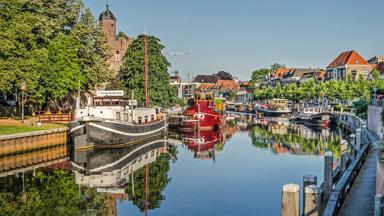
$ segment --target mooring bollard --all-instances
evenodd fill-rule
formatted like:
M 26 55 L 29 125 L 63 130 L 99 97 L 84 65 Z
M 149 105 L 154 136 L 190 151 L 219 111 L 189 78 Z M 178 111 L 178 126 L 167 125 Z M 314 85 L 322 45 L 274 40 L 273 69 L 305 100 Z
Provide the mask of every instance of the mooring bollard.
M 361 147 L 361 130 L 362 129 L 358 128 L 356 130 L 356 141 L 355 146 L 356 144 L 356 150 L 359 151 L 360 151 Z
M 327 151 L 324 156 L 324 201 L 327 201 L 333 188 L 333 152 Z
M 343 154 L 341 155 L 340 164 L 340 176 L 342 176 L 344 174 L 347 167 L 347 159 L 345 154 Z
M 299 207 L 300 205 L 299 200 L 299 196 L 300 186 L 296 184 L 287 184 L 283 186 L 282 197 L 282 201 L 281 206 L 282 216 L 298 216 L 299 214 Z
M 357 154 L 355 154 L 356 144 L 356 136 L 355 134 L 351 134 L 350 137 L 351 152 L 350 153 L 352 159 L 355 159 L 355 155 Z
M 303 193 L 302 191 L 303 197 L 302 195 L 303 199 L 303 209 L 305 206 L 305 201 L 306 203 L 305 196 L 305 188 L 310 185 L 317 185 L 317 176 L 310 174 L 306 174 L 308 175 L 303 176 Z
M 362 125 L 362 130 L 361 134 L 362 138 L 362 146 L 363 146 L 367 144 L 366 134 L 367 132 L 366 131 L 366 127 L 367 127 L 365 123 Z
M 374 212 L 374 216 L 381 216 L 383 215 L 382 208 L 382 204 L 383 198 L 381 194 L 379 193 L 378 192 L 375 196 L 375 201 Z
M 303 199 L 303 208 L 304 206 L 303 215 L 306 216 L 317 216 L 319 215 L 320 203 L 320 189 L 318 186 L 314 185 L 310 185 L 306 187 L 305 187 L 304 191 L 305 191 Z

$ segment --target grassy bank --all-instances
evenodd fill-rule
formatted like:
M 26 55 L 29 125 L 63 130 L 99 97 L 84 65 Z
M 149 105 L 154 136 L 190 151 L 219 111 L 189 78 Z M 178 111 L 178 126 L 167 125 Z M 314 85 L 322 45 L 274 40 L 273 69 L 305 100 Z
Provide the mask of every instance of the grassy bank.
M 30 132 L 46 130 L 60 128 L 67 127 L 67 124 L 44 124 L 44 123 L 40 126 L 36 126 L 20 125 L 22 124 L 16 125 L 0 125 L 0 136 L 3 135 L 15 134 L 20 133 Z

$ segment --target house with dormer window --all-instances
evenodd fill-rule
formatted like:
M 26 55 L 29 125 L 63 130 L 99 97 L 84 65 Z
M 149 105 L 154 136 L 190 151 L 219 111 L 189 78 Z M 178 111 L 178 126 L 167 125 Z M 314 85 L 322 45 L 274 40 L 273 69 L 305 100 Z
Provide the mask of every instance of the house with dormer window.
M 327 66 L 326 71 L 326 79 L 328 80 L 332 79 L 339 80 L 346 80 L 349 75 L 353 79 L 351 80 L 356 80 L 361 74 L 365 78 L 367 78 L 372 70 L 372 65 L 367 62 L 363 57 L 359 55 L 356 51 L 352 50 L 353 51 L 347 51 L 342 53 Z

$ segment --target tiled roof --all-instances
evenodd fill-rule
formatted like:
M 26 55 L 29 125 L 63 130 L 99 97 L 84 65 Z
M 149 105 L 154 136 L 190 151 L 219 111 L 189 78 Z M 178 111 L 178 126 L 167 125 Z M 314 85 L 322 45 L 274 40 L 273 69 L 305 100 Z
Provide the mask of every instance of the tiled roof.
M 201 83 L 203 84 L 199 85 L 198 89 L 211 89 L 215 87 L 217 85 L 210 83 Z
M 304 77 L 308 78 L 309 77 L 313 77 L 321 71 L 318 69 L 314 69 L 296 68 L 290 68 L 289 71 L 283 74 L 283 78 L 299 77 L 301 78 Z
M 218 80 L 217 82 L 217 86 L 218 88 L 233 89 L 238 89 L 239 87 L 238 83 L 234 82 L 236 81 L 230 80 Z
M 327 68 L 334 68 L 341 65 L 369 65 L 369 64 L 364 58 L 359 55 L 356 51 L 352 50 L 353 51 L 349 51 L 341 53 L 340 55 L 329 64 Z
M 274 75 L 273 77 L 276 78 L 281 78 L 284 74 L 290 70 L 290 68 L 279 68 L 275 70 Z

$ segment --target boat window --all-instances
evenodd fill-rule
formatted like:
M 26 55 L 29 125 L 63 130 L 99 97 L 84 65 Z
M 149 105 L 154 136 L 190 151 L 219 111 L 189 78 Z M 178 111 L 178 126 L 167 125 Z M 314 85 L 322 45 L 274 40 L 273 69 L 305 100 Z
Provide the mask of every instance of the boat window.
M 142 116 L 138 117 L 138 123 L 141 124 L 142 122 L 142 117 L 140 117 Z
M 151 117 L 151 121 L 154 121 L 155 119 L 154 115 L 152 113 Z
M 128 121 L 128 113 L 124 113 L 124 121 Z
M 148 116 L 145 116 L 145 123 L 149 122 L 148 121 Z
M 116 118 L 117 120 L 121 120 L 120 112 L 116 112 Z

